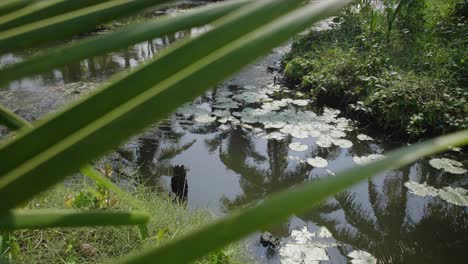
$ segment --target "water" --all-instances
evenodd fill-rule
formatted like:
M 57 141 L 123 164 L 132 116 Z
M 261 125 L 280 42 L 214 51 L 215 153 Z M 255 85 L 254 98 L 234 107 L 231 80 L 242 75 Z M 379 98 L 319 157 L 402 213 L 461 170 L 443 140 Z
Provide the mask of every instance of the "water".
M 172 165 L 183 165 L 187 170 L 187 206 L 192 209 L 199 208 L 208 209 L 218 215 L 224 215 L 237 208 L 252 206 L 261 201 L 266 195 L 289 188 L 297 184 L 331 176 L 335 173 L 357 165 L 352 157 L 383 153 L 402 145 L 388 140 L 377 132 L 368 130 L 351 120 L 344 119 L 342 115 L 332 116 L 332 121 L 326 124 L 336 127 L 339 122 L 347 123 L 344 138 L 352 142 L 353 146 L 348 148 L 318 146 L 316 137 L 296 138 L 289 135 L 280 140 L 263 138 L 265 130 L 270 133 L 280 129 L 265 129 L 262 123 L 232 125 L 221 126 L 220 120 L 204 123 L 194 121 L 194 116 L 183 115 L 188 109 L 199 116 L 216 110 L 213 106 L 227 104 L 227 99 L 243 92 L 263 90 L 265 95 L 276 100 L 287 98 L 298 99 L 303 97 L 293 92 L 267 92 L 275 89 L 274 83 L 279 74 L 275 71 L 282 56 L 287 52 L 289 45 L 285 44 L 196 100 L 191 104 L 132 139 L 114 153 L 106 156 L 106 161 L 125 165 L 121 172 L 128 175 L 138 174 L 147 179 L 149 184 L 157 185 L 171 193 Z M 428 164 L 428 158 L 401 169 L 389 171 L 357 185 L 325 202 L 315 209 L 303 215 L 293 217 L 286 223 L 270 230 L 276 237 L 283 238 L 283 246 L 290 242 L 289 234 L 306 226 L 309 232 L 325 227 L 331 232 L 332 237 L 326 239 L 336 244 L 325 249 L 329 260 L 320 263 L 345 263 L 351 259 L 345 256 L 353 250 L 359 249 L 369 252 L 382 263 L 461 263 L 465 256 L 464 251 L 468 246 L 468 207 L 453 205 L 437 197 L 423 197 L 412 194 L 404 184 L 409 181 L 425 182 L 437 188 L 448 186 L 468 189 L 468 178 L 466 174 L 450 174 L 434 168 Z M 202 27 L 135 45 L 125 50 L 90 59 L 38 76 L 14 82 L 0 92 L 0 101 L 24 117 L 32 121 L 91 91 L 99 84 L 106 81 L 112 74 L 127 70 L 148 60 L 157 52 L 178 39 L 198 34 L 206 29 Z M 257 263 L 287 263 L 288 259 L 281 257 L 278 251 L 269 250 L 258 244 L 260 232 L 247 238 L 249 251 Z M 275 117 L 286 111 L 314 112 L 321 118 L 324 111 L 313 103 L 306 107 L 299 106 L 290 103 L 273 113 Z M 316 155 L 328 161 L 326 168 L 316 168 L 303 161 Z M 232 112 L 240 112 L 247 107 L 261 109 L 261 103 L 248 104 L 241 100 L 234 100 L 240 107 L 227 110 L 232 118 Z M 22 59 L 28 54 L 11 54 L 0 57 L 0 63 L 5 64 Z M 300 142 L 308 146 L 308 151 L 299 152 L 291 150 L 288 145 L 293 142 Z M 466 155 L 453 151 L 441 156 L 463 161 Z M 374 141 L 361 141 L 356 138 L 361 133 L 372 137 Z M 224 100 L 221 104 L 213 102 L 218 98 Z

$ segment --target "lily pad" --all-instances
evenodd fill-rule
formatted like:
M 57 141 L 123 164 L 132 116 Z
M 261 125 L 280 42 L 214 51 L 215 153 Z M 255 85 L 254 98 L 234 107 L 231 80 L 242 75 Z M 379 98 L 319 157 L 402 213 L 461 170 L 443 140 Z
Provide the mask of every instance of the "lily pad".
M 305 139 L 309 137 L 309 133 L 307 131 L 301 130 L 296 130 L 290 133 L 294 138 L 302 139 Z
M 429 161 L 429 164 L 433 167 L 440 170 L 443 170 L 450 173 L 455 174 L 462 174 L 467 172 L 467 170 L 463 168 L 463 164 L 457 161 L 446 158 L 434 158 Z
M 344 139 L 335 139 L 334 141 L 333 139 L 333 144 L 341 148 L 349 148 L 353 146 L 353 143 L 351 141 Z
M 359 134 L 357 137 L 358 140 L 363 141 L 372 141 L 375 140 L 371 137 L 364 134 Z
M 413 181 L 409 181 L 403 184 L 409 189 L 412 194 L 424 197 L 426 196 L 430 196 L 435 197 L 439 195 L 439 193 L 437 189 L 431 186 L 428 186 L 425 182 L 421 184 Z
M 223 131 L 227 131 L 231 129 L 231 127 L 227 125 L 223 124 L 221 124 L 218 128 Z
M 318 146 L 327 148 L 332 146 L 332 139 L 329 137 L 325 137 L 321 136 L 323 137 L 319 137 L 316 142 L 315 142 Z
M 375 161 L 379 160 L 385 157 L 384 155 L 378 154 L 372 154 L 368 156 L 363 156 L 361 157 L 357 156 L 353 156 L 353 161 L 356 163 L 360 165 L 364 165 L 369 163 Z
M 202 115 L 195 118 L 196 123 L 197 122 L 202 123 L 210 123 L 215 121 L 216 119 L 217 118 L 209 115 Z
M 294 142 L 290 144 L 289 143 L 289 147 L 291 150 L 300 152 L 305 151 L 308 149 L 308 146 L 303 144 L 299 142 Z
M 377 263 L 377 259 L 369 253 L 365 251 L 359 250 L 354 250 L 348 254 L 348 257 L 352 258 L 351 263 L 354 264 L 375 264 Z
M 309 100 L 297 99 L 298 100 L 294 100 L 293 99 L 292 104 L 299 106 L 307 106 L 309 104 Z
M 462 188 L 454 188 L 449 186 L 439 190 L 439 192 L 440 198 L 444 200 L 449 203 L 460 206 L 468 206 L 468 191 Z
M 316 157 L 314 158 L 309 158 L 307 159 L 307 163 L 314 167 L 321 168 L 326 167 L 328 164 L 327 160 L 324 159 L 320 157 Z

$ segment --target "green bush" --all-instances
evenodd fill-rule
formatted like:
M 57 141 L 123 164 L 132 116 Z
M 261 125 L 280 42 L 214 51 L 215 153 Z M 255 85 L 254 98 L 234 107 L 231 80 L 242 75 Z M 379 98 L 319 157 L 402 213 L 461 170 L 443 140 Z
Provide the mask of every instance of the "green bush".
M 364 100 L 365 104 L 371 109 L 372 113 L 379 125 L 388 130 L 398 131 L 402 131 L 410 136 L 415 137 L 422 135 L 442 134 L 448 131 L 468 127 L 468 117 L 467 119 L 468 107 L 467 101 L 468 95 L 467 89 L 455 88 L 449 88 L 443 83 L 434 78 L 407 73 L 408 74 L 399 74 L 388 80 L 387 86 L 378 88 Z
M 403 1 L 398 5 L 390 1 L 382 1 L 386 9 L 378 10 L 370 1 L 360 0 L 344 10 L 334 20 L 336 24 L 330 30 L 314 31 L 295 40 L 291 52 L 284 58 L 285 72 L 285 80 L 291 85 L 310 92 L 310 96 L 325 104 L 331 103 L 349 110 L 354 108 L 345 106 L 349 104 L 354 105 L 358 102 L 367 112 L 368 119 L 393 135 L 415 138 L 436 135 L 467 127 L 466 89 L 467 81 L 465 58 L 467 54 L 466 48 L 467 40 L 465 34 L 467 29 L 466 18 L 461 10 L 466 9 L 466 3 L 454 0 L 440 4 L 429 0 Z

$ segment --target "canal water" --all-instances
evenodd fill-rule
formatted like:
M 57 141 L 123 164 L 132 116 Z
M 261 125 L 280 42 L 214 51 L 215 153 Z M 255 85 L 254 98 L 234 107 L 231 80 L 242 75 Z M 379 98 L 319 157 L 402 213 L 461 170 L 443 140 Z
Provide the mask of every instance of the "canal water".
M 338 110 L 318 106 L 303 94 L 281 85 L 280 61 L 291 47 L 286 43 L 189 104 L 183 106 L 165 120 L 150 127 L 104 158 L 101 162 L 120 167 L 119 171 L 129 177 L 142 177 L 148 183 L 170 193 L 174 190 L 174 165 L 184 166 L 186 177 L 182 195 L 190 209 L 208 209 L 219 217 L 239 208 L 253 206 L 269 194 L 287 189 L 303 182 L 312 182 L 325 177 L 333 177 L 338 172 L 380 157 L 390 150 L 405 144 L 392 142 L 382 135 L 348 118 Z M 460 169 L 453 174 L 433 164 L 434 159 L 446 158 L 463 162 L 468 156 L 455 149 L 445 154 L 427 158 L 398 170 L 392 170 L 359 184 L 322 203 L 306 214 L 292 217 L 289 221 L 271 230 L 262 230 L 246 239 L 249 255 L 258 263 L 374 263 L 461 263 L 468 245 L 468 210 L 464 201 L 468 202 L 465 190 L 468 186 L 468 178 L 462 164 L 454 165 Z M 0 102 L 30 121 L 34 121 L 95 89 L 113 74 L 126 71 L 149 60 L 160 50 L 181 38 L 195 36 L 205 31 L 208 27 L 199 27 L 135 45 L 124 50 L 89 59 L 40 75 L 16 81 L 0 90 Z M 0 56 L 0 66 L 22 60 L 31 54 L 25 52 Z M 260 235 L 265 231 L 281 241 L 278 247 L 264 247 L 260 242 Z M 165 10 L 171 14 L 180 12 L 180 7 Z

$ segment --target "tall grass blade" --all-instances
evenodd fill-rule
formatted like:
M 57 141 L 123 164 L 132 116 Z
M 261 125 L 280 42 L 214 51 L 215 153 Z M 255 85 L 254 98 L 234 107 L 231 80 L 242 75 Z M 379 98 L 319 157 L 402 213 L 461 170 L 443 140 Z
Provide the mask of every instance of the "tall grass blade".
M 246 4 L 250 0 L 235 0 L 200 8 L 172 17 L 165 17 L 146 22 L 144 24 L 131 26 L 115 32 L 70 44 L 66 46 L 42 53 L 27 60 L 4 68 L 0 72 L 0 85 L 16 79 L 30 75 L 36 74 L 62 66 L 79 60 L 117 50 L 150 39 L 162 36 L 192 27 L 197 26 L 204 25 L 213 21 Z
M 0 18 L 0 31 L 4 31 L 9 29 L 37 21 L 43 19 L 66 13 L 74 10 L 105 2 L 110 0 L 82 0 L 78 1 L 68 0 L 41 0 L 43 1 L 38 1 L 31 5 L 18 11 L 9 14 Z
M 0 213 L 12 208 L 55 183 L 74 170 L 100 155 L 117 144 L 148 125 L 164 117 L 181 104 L 194 99 L 208 88 L 232 74 L 253 60 L 314 23 L 334 13 L 350 1 L 326 1 L 304 7 L 282 18 L 227 45 L 171 76 L 174 72 L 170 61 L 164 61 L 169 54 L 180 55 L 177 48 L 169 51 L 158 59 L 165 68 L 141 67 L 129 77 L 125 77 L 108 86 L 113 89 L 102 90 L 112 92 L 107 96 L 118 96 L 122 102 L 120 106 L 112 106 L 109 97 L 93 102 L 99 96 L 94 96 L 80 103 L 54 118 L 44 121 L 31 131 L 20 135 L 11 142 L 0 149 L 0 157 L 6 160 L 5 166 L 0 167 L 0 196 L 7 197 L 0 205 Z M 128 99 L 128 94 L 152 85 L 161 75 L 169 77 L 152 88 Z M 98 119 L 96 111 L 106 107 L 110 108 L 107 113 Z M 88 109 L 82 106 L 91 102 L 93 106 Z M 210 48 L 210 43 L 196 42 L 198 45 L 205 44 Z M 240 21 L 227 19 L 228 23 L 235 23 Z M 249 6 L 242 11 L 250 11 L 253 9 Z M 14 157 L 10 157 L 11 150 L 15 153 Z M 15 190 L 23 189 L 19 195 Z M 243 17 L 243 12 L 235 16 Z M 176 62 L 184 62 L 184 57 Z M 42 176 L 39 180 L 36 175 Z M 259 14 L 249 13 L 254 16 Z M 63 164 L 66 159 L 67 165 Z
M 335 177 L 331 177 L 305 184 L 272 196 L 264 200 L 260 205 L 234 213 L 223 219 L 202 229 L 177 240 L 172 241 L 156 249 L 148 250 L 140 255 L 127 258 L 120 262 L 130 264 L 149 263 L 154 259 L 161 263 L 187 263 L 240 239 L 253 232 L 271 227 L 284 221 L 293 214 L 301 214 L 311 209 L 321 201 L 367 178 L 389 169 L 398 168 L 413 162 L 423 157 L 447 150 L 449 146 L 459 146 L 468 144 L 468 130 L 441 137 L 422 143 L 394 151 L 388 154 L 387 158 L 381 160 L 362 167 L 356 167 L 337 174 Z M 179 252 L 183 248 L 183 255 Z
M 133 225 L 139 225 L 147 223 L 149 219 L 148 213 L 140 212 L 103 212 L 99 211 L 91 212 L 86 212 L 74 210 L 62 210 L 40 209 L 29 209 L 27 210 L 14 210 L 0 218 L 0 230 L 31 229 L 39 229 L 55 227 L 73 227 L 96 226 L 110 226 Z
M 110 20 L 126 16 L 154 5 L 170 1 L 171 0 L 114 0 L 106 2 L 61 15 L 11 29 L 6 31 L 0 32 L 0 53 L 33 47 L 37 46 L 44 43 L 62 39 L 84 32 L 91 30 L 97 25 Z

